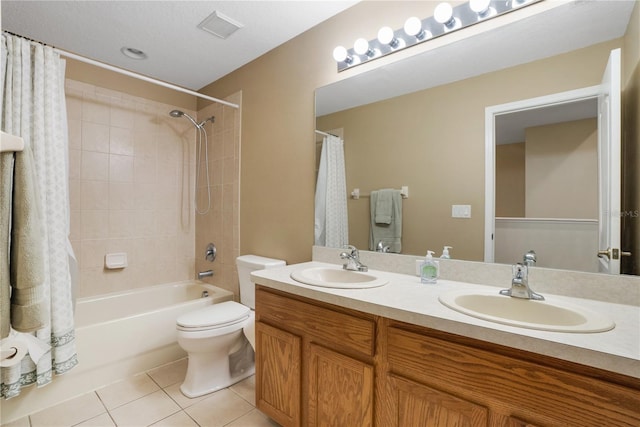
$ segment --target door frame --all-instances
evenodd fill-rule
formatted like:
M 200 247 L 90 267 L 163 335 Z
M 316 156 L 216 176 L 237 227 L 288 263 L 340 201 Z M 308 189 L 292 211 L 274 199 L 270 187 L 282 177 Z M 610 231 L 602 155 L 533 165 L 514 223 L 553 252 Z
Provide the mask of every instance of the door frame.
M 495 151 L 495 122 L 496 116 L 511 113 L 550 106 L 565 104 L 590 99 L 597 99 L 601 91 L 600 84 L 589 87 L 533 98 L 497 105 L 485 107 L 485 207 L 484 262 L 493 263 L 495 258 Z

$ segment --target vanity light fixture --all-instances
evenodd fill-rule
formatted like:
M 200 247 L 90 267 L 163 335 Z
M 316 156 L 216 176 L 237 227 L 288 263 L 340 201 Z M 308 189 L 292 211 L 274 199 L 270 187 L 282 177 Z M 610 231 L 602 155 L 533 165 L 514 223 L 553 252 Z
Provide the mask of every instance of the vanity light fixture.
M 377 38 L 379 42 L 383 45 L 387 45 L 391 47 L 391 48 L 395 48 L 399 47 L 400 43 L 400 39 L 396 38 L 393 29 L 390 27 L 386 26 L 381 28 L 378 32 Z
M 476 13 L 479 19 L 484 19 L 495 14 L 495 9 L 491 8 L 491 0 L 470 0 L 469 5 L 470 9 Z
M 469 0 L 468 3 L 461 4 L 455 7 L 446 2 L 438 4 L 434 11 L 434 16 L 423 19 L 416 17 L 411 17 L 406 20 L 404 27 L 395 31 L 389 27 L 380 28 L 375 39 L 367 41 L 363 38 L 359 38 L 350 50 L 340 45 L 333 50 L 333 57 L 337 64 L 338 72 L 381 57 L 389 54 L 470 26 L 538 2 L 543 0 Z
M 453 13 L 453 7 L 448 3 L 441 3 L 436 6 L 434 13 L 434 19 L 440 24 L 444 25 L 446 31 L 450 31 L 458 28 L 461 24 L 460 20 L 455 17 Z
M 355 41 L 354 46 L 354 51 L 359 55 L 365 55 L 370 58 L 376 55 L 374 50 L 370 48 L 369 42 L 365 39 L 364 38 L 360 38 Z
M 348 55 L 348 52 L 346 48 L 342 46 L 338 46 L 334 49 L 333 53 L 333 57 L 336 62 L 341 63 L 339 62 L 343 62 L 346 64 L 352 64 L 353 62 L 353 57 Z
M 422 27 L 422 23 L 420 19 L 416 17 L 411 17 L 406 20 L 404 27 L 404 32 L 409 36 L 415 37 L 416 39 L 421 40 L 426 37 L 426 32 Z

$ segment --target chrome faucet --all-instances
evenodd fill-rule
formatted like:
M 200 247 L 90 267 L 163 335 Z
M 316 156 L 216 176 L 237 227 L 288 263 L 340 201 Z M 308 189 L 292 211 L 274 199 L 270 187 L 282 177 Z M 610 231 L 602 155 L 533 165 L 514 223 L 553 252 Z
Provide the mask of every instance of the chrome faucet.
M 347 262 L 343 265 L 343 269 L 353 271 L 357 271 L 364 272 L 368 271 L 368 267 L 364 265 L 360 262 L 358 249 L 350 245 L 346 245 L 343 247 L 351 252 L 342 252 L 340 255 L 341 259 L 345 259 Z
M 512 270 L 513 274 L 511 288 L 502 290 L 501 289 L 500 294 L 512 297 L 541 301 L 545 299 L 542 295 L 536 293 L 529 287 L 528 280 L 528 266 L 520 263 L 513 265 Z
M 197 277 L 198 275 L 198 279 L 201 280 L 206 277 L 210 277 L 214 275 L 214 274 L 213 270 L 205 270 L 207 271 L 198 272 Z
M 529 267 L 535 266 L 537 260 L 537 256 L 535 251 L 533 250 L 529 250 L 528 252 L 524 254 L 523 259 L 523 264 Z
M 390 250 L 390 246 L 388 245 L 383 245 L 385 244 L 381 241 L 379 241 L 376 247 L 376 252 L 388 253 Z

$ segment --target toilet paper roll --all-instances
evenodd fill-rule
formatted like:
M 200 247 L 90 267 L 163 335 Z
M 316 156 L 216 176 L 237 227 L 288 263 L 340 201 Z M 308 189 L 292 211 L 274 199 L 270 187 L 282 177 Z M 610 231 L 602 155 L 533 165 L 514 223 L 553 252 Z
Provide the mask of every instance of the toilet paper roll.
M 20 364 L 22 360 L 28 352 L 27 347 L 25 343 L 12 339 L 4 339 L 0 344 L 0 367 L 11 367 Z

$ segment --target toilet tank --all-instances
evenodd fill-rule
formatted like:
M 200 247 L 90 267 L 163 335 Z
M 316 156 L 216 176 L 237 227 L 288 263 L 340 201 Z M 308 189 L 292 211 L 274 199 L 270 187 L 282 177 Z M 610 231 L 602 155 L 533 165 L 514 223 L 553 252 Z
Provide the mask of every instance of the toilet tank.
M 263 257 L 255 255 L 244 255 L 238 257 L 236 260 L 240 290 L 240 299 L 242 304 L 251 308 L 251 309 L 255 309 L 255 283 L 251 282 L 250 274 L 252 271 L 282 267 L 286 265 L 286 261 Z

